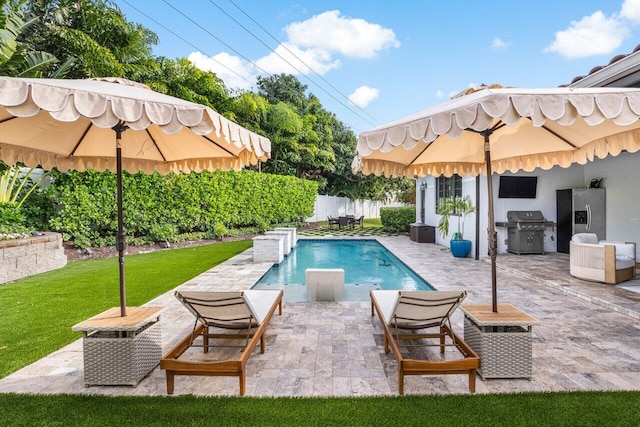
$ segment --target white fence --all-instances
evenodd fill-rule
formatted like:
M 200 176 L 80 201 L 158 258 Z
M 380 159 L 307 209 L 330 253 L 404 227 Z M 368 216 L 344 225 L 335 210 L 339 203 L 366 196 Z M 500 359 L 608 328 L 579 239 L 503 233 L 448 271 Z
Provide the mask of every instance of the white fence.
M 313 216 L 306 219 L 307 222 L 326 221 L 328 216 L 336 217 L 338 216 L 353 215 L 359 218 L 362 214 L 366 218 L 380 218 L 380 208 L 385 207 L 392 207 L 411 206 L 407 204 L 398 202 L 378 202 L 367 200 L 357 200 L 352 202 L 346 197 L 342 197 L 322 195 L 317 195 L 316 198 Z

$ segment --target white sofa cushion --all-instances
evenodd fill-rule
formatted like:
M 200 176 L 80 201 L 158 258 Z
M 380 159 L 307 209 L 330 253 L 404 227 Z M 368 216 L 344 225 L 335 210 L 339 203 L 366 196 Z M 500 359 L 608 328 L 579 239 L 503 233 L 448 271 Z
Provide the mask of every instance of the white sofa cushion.
M 624 257 L 616 256 L 615 269 L 618 270 L 623 269 L 630 268 L 635 266 L 635 259 L 627 257 Z
M 571 240 L 574 242 L 579 243 L 598 244 L 598 238 L 596 234 L 594 233 L 578 233 L 573 235 Z
M 616 257 L 625 257 L 630 258 L 635 260 L 636 255 L 635 252 L 635 245 L 623 242 L 605 241 L 600 241 L 599 244 L 610 245 L 614 245 L 616 248 Z

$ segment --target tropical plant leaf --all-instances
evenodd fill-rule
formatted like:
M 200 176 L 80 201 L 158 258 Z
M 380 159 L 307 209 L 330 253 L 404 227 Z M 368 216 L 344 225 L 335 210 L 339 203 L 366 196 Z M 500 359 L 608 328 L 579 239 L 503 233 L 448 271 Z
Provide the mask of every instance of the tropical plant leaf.
M 16 70 L 19 70 L 17 76 L 20 77 L 41 77 L 44 70 L 58 61 L 56 57 L 46 52 L 28 52 L 23 55 L 22 60 L 17 65 Z
M 5 29 L 0 29 L 0 63 L 4 64 L 10 60 L 16 51 L 17 47 L 17 44 L 15 36 L 9 30 Z

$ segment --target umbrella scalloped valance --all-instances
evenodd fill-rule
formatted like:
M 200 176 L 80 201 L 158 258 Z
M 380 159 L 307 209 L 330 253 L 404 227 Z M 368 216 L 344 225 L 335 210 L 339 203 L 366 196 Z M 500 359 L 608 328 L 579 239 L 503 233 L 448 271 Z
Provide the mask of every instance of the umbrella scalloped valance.
M 3 159 L 9 163 L 22 162 L 30 166 L 40 165 L 47 169 L 57 167 L 62 170 L 74 169 L 115 170 L 115 149 L 104 150 L 104 145 L 114 144 L 112 127 L 122 123 L 132 131 L 144 131 L 144 136 L 123 132 L 123 168 L 131 172 L 185 172 L 221 169 L 238 169 L 268 158 L 272 147 L 269 139 L 248 130 L 227 119 L 210 108 L 151 91 L 144 85 L 123 79 L 107 78 L 84 80 L 20 79 L 0 77 L 0 130 L 0 149 Z M 30 121 L 25 141 L 25 125 L 11 126 L 13 117 Z M 70 127 L 65 125 L 63 134 L 56 130 L 56 123 L 73 123 Z M 165 135 L 176 135 L 182 138 L 169 142 Z M 178 143 L 182 145 L 178 151 L 174 145 Z M 58 143 L 58 139 L 64 139 L 64 143 Z M 21 144 L 12 144 L 19 139 Z
M 361 133 L 358 138 L 357 153 L 352 164 L 353 170 L 369 174 L 392 176 L 461 175 L 486 173 L 481 150 L 475 150 L 472 157 L 466 145 L 471 138 L 483 140 L 479 134 L 501 122 L 505 126 L 493 131 L 492 144 L 500 144 L 499 133 L 513 134 L 529 140 L 530 146 L 542 138 L 540 128 L 558 136 L 554 144 L 534 150 L 521 144 L 511 144 L 515 147 L 509 150 L 503 142 L 501 149 L 492 148 L 492 170 L 498 173 L 522 170 L 531 171 L 537 167 L 547 170 L 556 165 L 567 167 L 574 163 L 583 164 L 594 159 L 617 154 L 624 150 L 632 152 L 640 150 L 640 133 L 635 129 L 640 115 L 640 89 L 600 88 L 581 89 L 572 88 L 538 89 L 493 88 L 476 91 L 380 127 Z M 439 139 L 452 140 L 454 144 L 448 143 L 447 149 L 459 151 L 445 156 L 437 147 L 427 148 L 432 144 L 440 144 Z M 523 134 L 525 128 L 532 129 Z

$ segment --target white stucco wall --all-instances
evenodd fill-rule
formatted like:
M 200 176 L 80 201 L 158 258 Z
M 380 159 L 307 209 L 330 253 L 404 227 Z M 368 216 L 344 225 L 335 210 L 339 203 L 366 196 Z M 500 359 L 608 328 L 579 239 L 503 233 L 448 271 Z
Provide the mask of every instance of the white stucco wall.
M 426 199 L 425 212 L 425 223 L 429 225 L 437 226 L 440 216 L 436 214 L 436 210 L 435 206 L 436 202 L 436 179 L 430 176 L 422 179 L 427 185 L 425 199 Z M 464 238 L 472 241 L 471 255 L 475 253 L 476 220 L 475 216 L 477 213 L 467 215 L 464 225 Z M 462 180 L 462 188 L 463 194 L 469 194 L 474 204 L 477 206 L 477 202 L 475 197 L 476 191 L 476 177 L 466 176 Z M 449 231 L 449 236 L 444 237 L 436 230 L 436 242 L 447 247 L 451 237 L 457 230 L 457 219 L 452 216 Z M 417 187 L 416 208 L 416 222 L 420 221 L 420 206 L 421 202 L 420 195 L 420 182 Z M 486 186 L 484 189 L 486 193 Z
M 610 157 L 585 165 L 585 178 L 588 182 L 593 178 L 605 177 L 602 185 L 606 190 L 606 226 L 607 240 L 635 241 L 640 247 L 640 152 L 636 153 L 624 153 L 616 157 Z
M 506 221 L 507 211 L 514 210 L 540 210 L 546 220 L 556 222 L 556 189 L 586 188 L 593 178 L 605 178 L 602 185 L 606 190 L 606 234 L 608 240 L 634 241 L 639 244 L 637 258 L 640 262 L 640 221 L 633 221 L 640 218 L 640 153 L 625 153 L 615 157 L 610 156 L 604 159 L 597 159 L 585 165 L 574 165 L 567 169 L 555 167 L 548 171 L 537 169 L 530 173 L 521 172 L 516 174 L 505 173 L 505 175 L 530 176 L 538 176 L 536 199 L 498 199 L 499 175 L 493 174 L 494 211 L 495 221 Z M 488 242 L 487 237 L 488 217 L 486 177 L 480 176 L 479 208 L 480 230 L 478 243 L 480 256 L 486 256 L 488 252 Z M 440 217 L 435 212 L 436 189 L 434 177 L 421 178 L 427 182 L 425 223 L 436 226 Z M 475 252 L 475 218 L 473 214 L 468 216 L 465 225 L 465 238 L 473 241 L 472 256 Z M 468 176 L 463 178 L 463 194 L 469 194 L 477 207 L 475 178 Z M 544 246 L 546 252 L 556 252 L 556 229 L 546 228 Z M 507 229 L 497 227 L 498 237 L 498 253 L 506 252 Z M 450 238 L 444 238 L 437 233 L 436 242 L 447 246 Z M 419 221 L 419 207 L 416 221 Z

